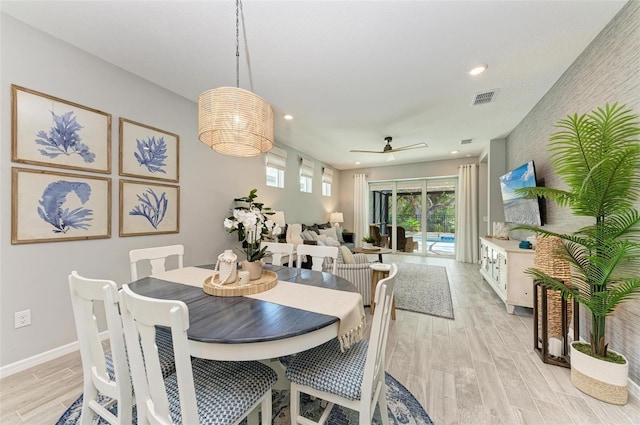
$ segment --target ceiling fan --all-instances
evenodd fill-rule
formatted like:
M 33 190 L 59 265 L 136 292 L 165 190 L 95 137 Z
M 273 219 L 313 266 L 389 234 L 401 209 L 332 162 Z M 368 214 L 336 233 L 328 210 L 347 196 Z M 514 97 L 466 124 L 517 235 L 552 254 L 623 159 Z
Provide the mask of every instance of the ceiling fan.
M 424 142 L 406 146 L 397 148 L 393 148 L 391 145 L 392 137 L 388 136 L 385 138 L 386 144 L 382 151 L 358 150 L 350 150 L 350 152 L 367 153 L 384 153 L 384 154 L 419 148 L 429 147 Z

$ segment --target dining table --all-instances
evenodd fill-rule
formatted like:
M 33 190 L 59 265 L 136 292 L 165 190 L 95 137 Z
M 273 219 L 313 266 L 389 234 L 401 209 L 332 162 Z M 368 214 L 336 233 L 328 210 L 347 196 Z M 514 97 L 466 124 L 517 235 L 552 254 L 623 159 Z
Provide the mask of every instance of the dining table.
M 337 316 L 279 304 L 246 296 L 227 297 L 210 295 L 204 292 L 202 278 L 188 276 L 201 276 L 213 273 L 214 265 L 200 266 L 174 270 L 140 279 L 129 284 L 130 289 L 140 295 L 153 298 L 183 301 L 188 306 L 190 324 L 187 333 L 191 356 L 214 360 L 241 361 L 271 359 L 293 354 L 312 348 L 339 336 L 340 320 Z M 266 265 L 264 270 L 271 270 L 277 274 L 279 285 L 283 282 L 322 288 L 344 292 L 344 297 L 353 300 L 355 295 L 360 296 L 355 286 L 345 279 L 329 273 L 281 266 Z

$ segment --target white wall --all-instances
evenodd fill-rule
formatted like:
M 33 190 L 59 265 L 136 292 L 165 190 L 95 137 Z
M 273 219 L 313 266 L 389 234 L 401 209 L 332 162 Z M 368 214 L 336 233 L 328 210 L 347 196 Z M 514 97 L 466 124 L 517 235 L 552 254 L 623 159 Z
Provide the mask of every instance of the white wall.
M 321 164 L 317 162 L 312 195 L 299 193 L 297 159 L 299 153 L 289 149 L 286 189 L 267 188 L 265 184 L 264 156 L 242 159 L 218 155 L 197 140 L 197 104 L 137 77 L 5 15 L 1 15 L 0 102 L 1 107 L 0 210 L 0 366 L 5 366 L 75 341 L 76 337 L 68 292 L 67 275 L 74 269 L 89 277 L 108 278 L 120 283 L 129 282 L 128 253 L 130 249 L 178 243 L 185 244 L 185 265 L 212 263 L 219 253 L 234 243 L 236 236 L 225 233 L 222 224 L 233 204 L 232 198 L 246 196 L 253 187 L 258 189 L 258 200 L 277 210 L 284 210 L 288 221 L 313 222 L 325 221 L 338 204 L 339 176 L 335 176 L 334 197 L 322 198 L 320 182 Z M 43 168 L 11 163 L 10 84 L 15 84 L 94 108 L 112 114 L 112 218 L 112 234 L 110 239 L 16 245 L 11 245 L 11 167 Z M 179 234 L 120 238 L 118 234 L 118 117 L 123 117 L 178 134 L 180 138 L 181 221 Z M 31 308 L 33 325 L 14 330 L 13 321 L 14 312 Z

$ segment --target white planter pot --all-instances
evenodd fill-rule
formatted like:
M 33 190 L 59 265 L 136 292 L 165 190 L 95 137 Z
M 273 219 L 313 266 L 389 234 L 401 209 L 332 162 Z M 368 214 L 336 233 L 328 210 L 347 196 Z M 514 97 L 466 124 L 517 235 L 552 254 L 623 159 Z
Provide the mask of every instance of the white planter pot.
M 599 400 L 612 404 L 623 405 L 627 403 L 628 397 L 628 370 L 629 368 L 627 358 L 625 364 L 620 364 L 603 361 L 582 353 L 574 348 L 574 344 L 579 343 L 574 341 L 571 345 L 571 380 L 575 387 L 586 394 Z

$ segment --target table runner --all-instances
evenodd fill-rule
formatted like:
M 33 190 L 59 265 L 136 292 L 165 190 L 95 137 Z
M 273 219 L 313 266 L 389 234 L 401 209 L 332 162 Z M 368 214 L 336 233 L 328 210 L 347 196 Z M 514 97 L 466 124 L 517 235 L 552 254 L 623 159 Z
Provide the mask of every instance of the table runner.
M 362 298 L 359 293 L 343 291 L 295 283 L 279 280 L 277 285 L 272 289 L 258 294 L 248 295 L 246 297 L 273 303 L 316 313 L 334 316 L 340 318 L 339 331 L 339 340 L 343 351 L 362 339 L 365 322 L 365 316 Z M 213 274 L 212 270 L 195 267 L 185 267 L 150 276 L 167 281 L 184 284 L 201 288 L 205 280 Z

